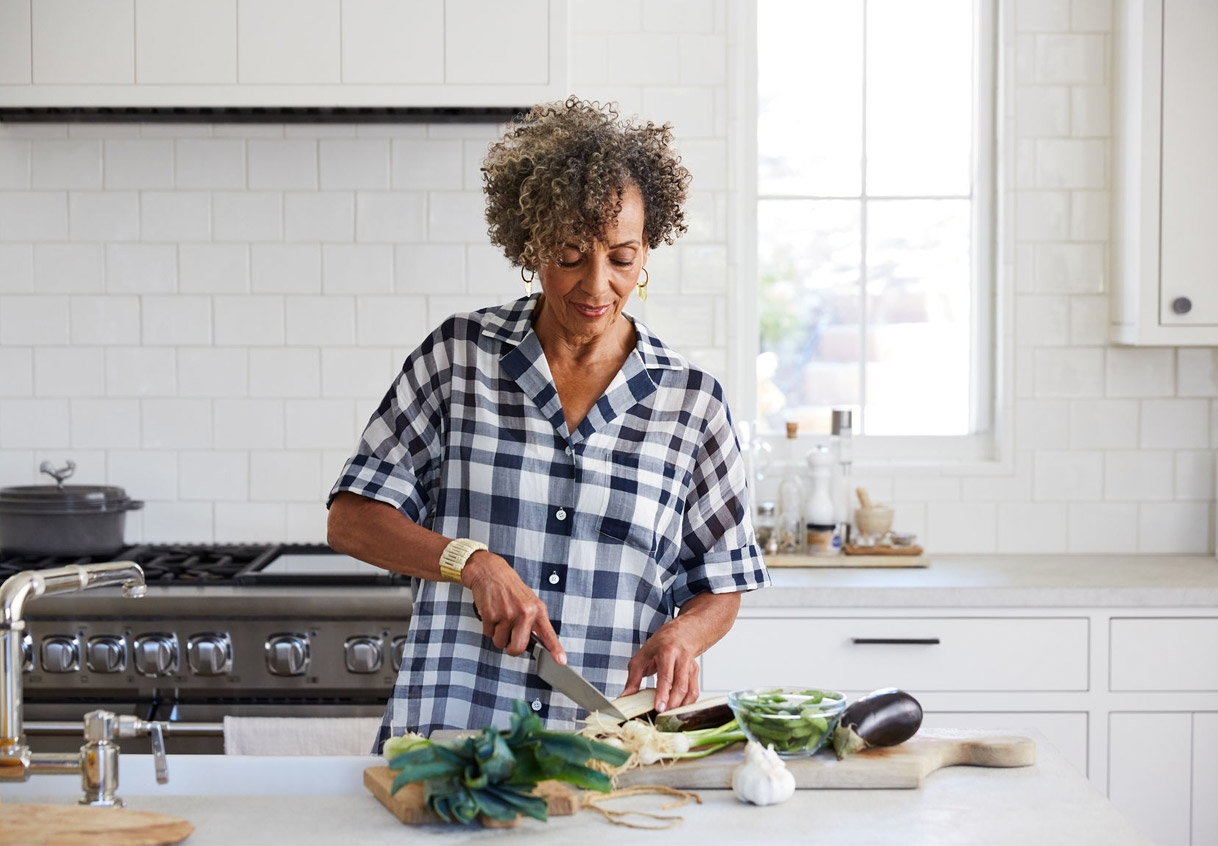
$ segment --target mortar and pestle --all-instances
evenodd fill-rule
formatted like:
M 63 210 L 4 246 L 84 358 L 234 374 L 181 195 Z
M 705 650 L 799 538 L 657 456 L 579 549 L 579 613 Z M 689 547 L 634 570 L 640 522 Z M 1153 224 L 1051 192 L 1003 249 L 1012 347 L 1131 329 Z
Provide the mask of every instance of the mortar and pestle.
M 865 488 L 860 487 L 855 490 L 859 501 L 859 507 L 855 509 L 855 520 L 860 534 L 868 543 L 876 544 L 890 532 L 893 520 L 893 509 L 888 506 L 874 504 Z

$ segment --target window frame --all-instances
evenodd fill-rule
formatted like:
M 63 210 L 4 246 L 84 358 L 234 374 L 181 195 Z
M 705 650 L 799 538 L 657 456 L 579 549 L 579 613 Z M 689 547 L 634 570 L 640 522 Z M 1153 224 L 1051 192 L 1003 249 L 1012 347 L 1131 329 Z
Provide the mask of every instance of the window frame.
M 974 0 L 974 65 L 973 186 L 972 224 L 974 234 L 972 259 L 973 288 L 970 342 L 970 434 L 937 436 L 854 436 L 855 460 L 859 463 L 992 463 L 1004 459 L 1001 435 L 1010 429 L 1005 420 L 1010 404 L 1009 350 L 999 321 L 1010 317 L 999 288 L 997 227 L 999 179 L 996 122 L 999 95 L 996 0 Z M 731 7 L 733 42 L 730 46 L 733 117 L 734 174 L 738 200 L 733 211 L 731 241 L 738 260 L 738 274 L 733 296 L 736 355 L 730 357 L 731 400 L 736 420 L 754 420 L 757 413 L 756 361 L 759 349 L 757 209 L 758 3 L 732 3 Z M 783 438 L 776 434 L 770 436 L 777 450 Z

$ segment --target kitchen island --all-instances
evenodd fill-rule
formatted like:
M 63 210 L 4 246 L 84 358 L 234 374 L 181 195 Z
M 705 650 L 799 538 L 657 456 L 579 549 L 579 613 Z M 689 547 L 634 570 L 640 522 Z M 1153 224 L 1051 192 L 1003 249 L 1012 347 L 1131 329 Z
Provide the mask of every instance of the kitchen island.
M 197 756 L 193 765 L 171 755 L 172 792 L 195 787 L 196 795 L 174 795 L 149 787 L 151 764 L 144 756 L 123 757 L 124 788 L 119 790 L 130 808 L 167 814 L 188 820 L 196 827 L 186 846 L 290 843 L 294 846 L 356 842 L 364 846 L 399 843 L 425 838 L 453 844 L 488 839 L 527 840 L 535 844 L 604 843 L 643 843 L 688 844 L 758 842 L 769 844 L 831 842 L 838 846 L 874 844 L 1007 844 L 1050 843 L 1116 846 L 1147 843 L 1103 795 L 1064 760 L 1042 736 L 1031 734 L 1037 743 L 1037 764 L 1017 769 L 953 767 L 931 774 L 919 790 L 800 790 L 785 804 L 763 808 L 742 804 L 727 790 L 700 790 L 703 803 L 671 811 L 685 817 L 685 823 L 662 833 L 613 826 L 591 810 L 541 823 L 525 819 L 517 829 L 497 830 L 451 826 L 404 826 L 363 789 L 359 777 L 363 767 L 379 763 L 378 759 L 236 758 Z M 21 785 L 0 785 L 0 796 L 7 802 L 71 803 L 72 778 L 41 776 Z M 618 805 L 659 811 L 659 800 L 631 798 Z M 324 783 L 334 792 L 308 795 L 311 777 L 314 785 Z M 252 784 L 257 787 L 240 795 L 227 795 L 236 784 L 241 791 Z

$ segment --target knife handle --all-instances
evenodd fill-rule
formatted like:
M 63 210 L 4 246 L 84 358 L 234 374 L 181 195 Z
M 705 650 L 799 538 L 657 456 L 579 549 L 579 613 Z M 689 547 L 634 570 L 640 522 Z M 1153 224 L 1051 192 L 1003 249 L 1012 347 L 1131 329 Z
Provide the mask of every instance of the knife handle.
M 530 630 L 529 639 L 528 651 L 535 653 L 538 647 L 545 649 L 545 648 L 535 633 Z M 477 619 L 481 621 L 482 619 L 475 602 L 471 603 L 473 607 L 474 613 Z

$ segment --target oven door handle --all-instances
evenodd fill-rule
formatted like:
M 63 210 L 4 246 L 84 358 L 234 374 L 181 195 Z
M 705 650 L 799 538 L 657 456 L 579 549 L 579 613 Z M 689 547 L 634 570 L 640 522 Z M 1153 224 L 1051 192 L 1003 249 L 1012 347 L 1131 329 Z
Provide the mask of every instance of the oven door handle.
M 24 721 L 23 726 L 26 733 L 35 736 L 83 736 L 83 723 L 68 721 Z M 169 721 L 162 723 L 165 736 L 223 736 L 223 722 L 181 722 Z

